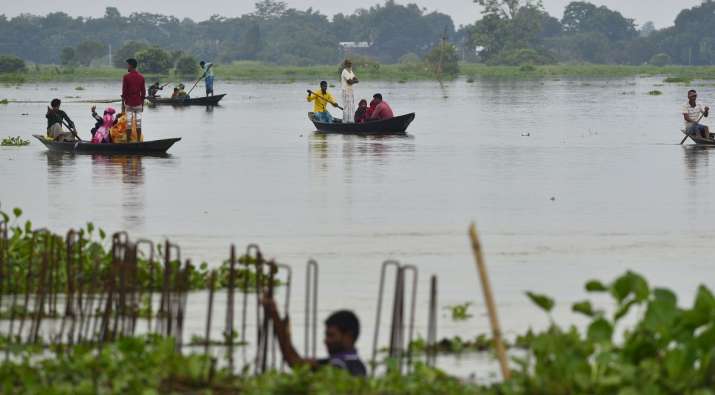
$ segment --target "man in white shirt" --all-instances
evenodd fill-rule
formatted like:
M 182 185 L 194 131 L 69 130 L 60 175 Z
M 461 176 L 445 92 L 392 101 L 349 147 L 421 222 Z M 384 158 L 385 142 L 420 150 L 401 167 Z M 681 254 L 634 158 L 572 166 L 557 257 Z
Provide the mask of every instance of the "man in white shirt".
M 682 112 L 685 122 L 686 133 L 691 136 L 699 136 L 703 138 L 710 138 L 710 133 L 708 127 L 700 123 L 701 117 L 708 117 L 709 113 L 709 106 L 704 107 L 696 103 L 697 93 L 694 89 L 693 90 L 688 91 L 688 102 L 683 107 Z
M 341 74 L 341 83 L 343 103 L 344 108 L 343 111 L 343 123 L 354 123 L 355 104 L 353 90 L 353 85 L 359 82 L 352 69 L 352 63 L 350 60 L 346 59 L 343 64 L 343 70 Z

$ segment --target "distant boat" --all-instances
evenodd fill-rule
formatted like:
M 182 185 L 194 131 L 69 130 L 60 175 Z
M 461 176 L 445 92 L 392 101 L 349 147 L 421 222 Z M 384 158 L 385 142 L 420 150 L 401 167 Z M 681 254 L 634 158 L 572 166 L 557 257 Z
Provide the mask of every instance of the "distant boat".
M 135 143 L 113 144 L 94 144 L 85 141 L 69 142 L 58 142 L 50 140 L 41 135 L 32 135 L 48 148 L 49 151 L 56 152 L 85 154 L 130 155 L 164 155 L 172 145 L 181 140 L 181 138 L 175 138 L 158 140 Z
M 148 97 L 146 98 L 150 103 L 155 104 L 182 106 L 192 105 L 196 105 L 213 106 L 217 105 L 222 98 L 226 96 L 226 94 L 220 94 L 222 95 L 207 96 L 203 97 L 189 98 L 174 98 Z
M 407 129 L 415 117 L 415 113 L 411 113 L 383 120 L 364 122 L 366 123 L 345 123 L 339 122 L 327 123 L 319 122 L 314 119 L 314 113 L 310 112 L 309 118 L 319 132 L 326 133 L 363 135 L 405 135 Z

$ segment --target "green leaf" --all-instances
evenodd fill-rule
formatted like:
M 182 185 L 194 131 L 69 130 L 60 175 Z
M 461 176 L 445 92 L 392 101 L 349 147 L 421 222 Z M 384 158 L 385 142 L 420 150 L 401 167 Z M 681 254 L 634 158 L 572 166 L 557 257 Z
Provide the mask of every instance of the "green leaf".
M 608 291 L 608 287 L 601 282 L 597 280 L 591 280 L 586 283 L 585 287 L 586 291 L 591 292 L 604 292 Z
M 13 209 L 13 214 L 16 216 L 14 217 L 19 217 L 21 216 L 23 212 L 22 209 L 16 207 L 16 208 Z
M 627 273 L 616 279 L 611 288 L 612 295 L 616 298 L 619 303 L 623 303 L 625 299 L 632 295 L 639 302 L 647 300 L 650 292 L 647 281 L 641 276 L 628 270 Z
M 0 211 L 0 216 L 2 216 L 3 220 L 3 222 L 8 223 L 9 221 L 9 216 L 4 212 Z
M 88 222 L 87 225 L 87 230 L 90 235 L 94 230 L 94 224 L 92 222 Z
M 583 314 L 587 316 L 592 317 L 595 315 L 595 310 L 594 312 L 593 307 L 590 301 L 580 301 L 582 302 L 577 302 L 572 305 L 572 311 Z
M 680 311 L 677 306 L 677 297 L 672 291 L 665 289 L 656 289 L 654 292 L 654 298 L 649 304 L 643 319 L 644 327 L 650 330 L 659 332 L 662 334 L 669 334 L 671 327 L 680 316 Z
M 526 292 L 526 294 L 531 301 L 539 307 L 546 312 L 551 312 L 555 304 L 553 299 L 545 295 L 541 294 L 537 294 L 530 292 Z
M 695 299 L 695 302 L 692 311 L 696 322 L 694 323 L 698 326 L 710 321 L 715 315 L 715 297 L 707 287 L 701 285 L 698 289 Z
M 622 305 L 618 308 L 614 314 L 614 321 L 618 321 L 628 314 L 632 306 L 639 302 L 635 301 L 637 300 L 632 300 Z
M 595 343 L 601 343 L 610 342 L 612 337 L 613 331 L 613 327 L 610 322 L 603 318 L 600 318 L 593 321 L 589 326 L 587 331 L 587 335 L 589 340 Z
M 31 233 L 32 231 L 32 222 L 28 220 L 27 222 L 26 220 L 25 226 L 24 228 L 26 233 Z
M 104 240 L 106 238 L 106 234 L 104 230 L 100 228 L 99 231 L 99 236 L 101 240 Z

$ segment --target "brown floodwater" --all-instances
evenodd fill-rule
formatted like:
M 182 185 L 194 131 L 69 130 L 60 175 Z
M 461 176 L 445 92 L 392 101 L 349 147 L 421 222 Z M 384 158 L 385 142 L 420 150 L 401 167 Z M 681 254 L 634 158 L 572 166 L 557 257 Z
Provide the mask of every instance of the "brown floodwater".
M 697 284 L 715 285 L 712 239 L 715 232 L 715 150 L 679 145 L 686 85 L 661 85 L 662 78 L 450 82 L 443 88 L 433 82 L 388 83 L 364 82 L 357 89 L 357 96 L 366 97 L 381 91 L 396 113 L 417 112 L 407 138 L 377 138 L 317 135 L 305 115 L 310 109 L 303 92 L 317 84 L 216 83 L 217 92 L 229 93 L 218 108 L 147 108 L 143 121 L 146 138 L 182 137 L 166 158 L 51 155 L 36 141 L 26 148 L 0 147 L 0 203 L 5 211 L 19 205 L 34 224 L 60 231 L 91 221 L 108 231 L 127 230 L 134 238 L 170 239 L 182 246 L 184 256 L 217 264 L 228 256 L 228 244 L 259 243 L 265 254 L 293 266 L 296 275 L 291 310 L 296 338 L 301 340 L 305 261 L 314 257 L 320 264 L 320 317 L 339 307 L 357 310 L 364 325 L 358 348 L 367 357 L 371 345 L 380 263 L 388 257 L 419 266 L 417 334 L 426 335 L 428 278 L 438 273 L 441 307 L 438 335 L 470 337 L 489 330 L 466 232 L 470 221 L 476 221 L 481 232 L 504 331 L 510 336 L 548 323 L 548 318 L 529 303 L 523 292 L 529 290 L 550 294 L 558 301 L 554 316 L 559 323 L 582 323 L 570 310 L 570 304 L 584 297 L 583 282 L 594 277 L 607 280 L 629 269 L 643 273 L 651 282 L 676 289 L 683 303 L 690 303 Z M 65 101 L 116 98 L 119 83 L 88 83 L 78 92 L 73 84 L 53 83 L 0 87 L 0 98 L 33 101 L 79 96 Z M 44 103 L 12 103 L 0 106 L 0 137 L 40 133 L 45 129 Z M 488 376 L 491 368 L 483 355 L 440 359 L 440 366 L 460 375 Z M 86 138 L 92 123 L 88 104 L 63 104 Z M 203 295 L 190 298 L 189 330 L 201 331 L 205 312 Z M 471 301 L 473 319 L 453 323 L 444 306 Z M 715 87 L 695 83 L 704 101 L 715 99 Z M 662 90 L 662 96 L 646 95 L 653 89 Z

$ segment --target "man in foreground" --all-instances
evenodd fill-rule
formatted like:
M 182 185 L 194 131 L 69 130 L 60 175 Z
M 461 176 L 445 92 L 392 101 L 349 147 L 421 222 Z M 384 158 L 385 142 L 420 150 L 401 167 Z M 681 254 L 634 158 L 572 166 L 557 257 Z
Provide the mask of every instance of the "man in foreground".
M 697 92 L 691 89 L 688 93 L 688 102 L 684 106 L 682 112 L 685 122 L 686 134 L 693 136 L 698 136 L 704 138 L 710 138 L 710 133 L 708 127 L 700 123 L 702 117 L 709 117 L 709 107 L 703 107 L 699 104 L 696 103 L 697 97 Z
M 320 81 L 320 93 L 315 93 L 310 90 L 306 91 L 308 92 L 307 101 L 310 102 L 314 102 L 314 117 L 316 121 L 324 123 L 333 123 L 333 118 L 326 106 L 330 104 L 334 107 L 342 109 L 337 103 L 332 95 L 327 91 L 328 85 L 326 81 Z
M 394 117 L 393 111 L 387 102 L 383 100 L 382 94 L 378 93 L 373 96 L 375 104 L 375 108 L 370 116 L 369 120 L 382 120 L 392 118 Z
M 354 345 L 360 333 L 360 325 L 357 316 L 351 311 L 343 310 L 332 313 L 325 322 L 325 337 L 324 342 L 329 354 L 328 358 L 315 360 L 301 357 L 293 345 L 290 335 L 288 317 L 281 319 L 279 315 L 275 301 L 270 296 L 264 296 L 262 302 L 265 309 L 266 315 L 270 316 L 274 326 L 274 331 L 278 340 L 283 357 L 290 367 L 308 366 L 314 370 L 327 366 L 345 370 L 354 376 L 365 377 L 367 373 L 366 367 L 360 359 Z
M 213 63 L 202 61 L 199 63 L 205 78 L 205 84 L 206 96 L 214 96 L 214 91 L 213 86 L 214 80 Z
M 65 142 L 66 141 L 74 141 L 76 137 L 78 141 L 80 139 L 76 135 L 75 126 L 73 122 L 64 111 L 60 109 L 61 100 L 56 98 L 51 101 L 46 114 L 47 122 L 47 135 L 55 141 Z M 63 126 L 64 123 L 71 131 L 65 132 Z
M 142 128 L 141 123 L 141 115 L 143 111 L 144 101 L 146 97 L 146 89 L 144 77 L 138 72 L 137 68 L 138 64 L 137 60 L 133 58 L 126 59 L 128 73 L 123 77 L 122 98 L 122 103 L 123 113 L 126 113 L 127 121 L 127 142 L 132 141 L 131 133 L 133 121 L 136 121 L 136 126 L 137 130 L 136 141 L 141 141 Z

